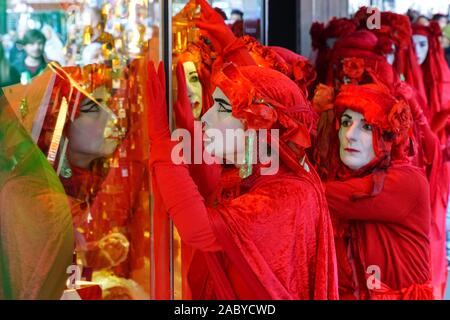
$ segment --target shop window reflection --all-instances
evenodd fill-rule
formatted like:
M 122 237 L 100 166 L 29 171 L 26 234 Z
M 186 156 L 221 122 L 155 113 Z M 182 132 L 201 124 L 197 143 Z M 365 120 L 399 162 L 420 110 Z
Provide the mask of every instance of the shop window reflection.
M 153 232 L 151 206 L 152 197 L 147 162 L 149 151 L 145 120 L 148 115 L 142 103 L 142 94 L 139 90 L 138 63 L 143 54 L 148 53 L 154 61 L 160 60 L 160 1 L 138 0 L 98 1 L 41 3 L 34 1 L 31 5 L 24 1 L 12 1 L 7 16 L 9 29 L 8 34 L 17 37 L 20 30 L 36 29 L 60 38 L 62 45 L 61 50 L 49 52 L 62 57 L 58 62 L 35 78 L 28 75 L 22 83 L 3 89 L 18 117 L 26 112 L 27 116 L 20 120 L 28 127 L 30 136 L 39 131 L 35 139 L 45 156 L 49 158 L 64 187 L 72 206 L 72 214 L 77 242 L 75 263 L 83 266 L 82 280 L 100 284 L 103 290 L 103 299 L 154 299 L 151 277 L 154 260 L 152 248 Z M 98 157 L 90 159 L 83 165 L 73 157 L 75 148 L 98 152 Z M 114 141 L 114 147 L 108 148 L 93 137 L 98 133 L 99 140 Z M 40 114 L 43 119 L 41 130 L 35 129 L 36 119 Z M 55 19 L 48 19 L 49 12 L 54 12 Z M 105 147 L 109 152 L 99 152 Z M 11 61 L 15 56 L 9 55 Z

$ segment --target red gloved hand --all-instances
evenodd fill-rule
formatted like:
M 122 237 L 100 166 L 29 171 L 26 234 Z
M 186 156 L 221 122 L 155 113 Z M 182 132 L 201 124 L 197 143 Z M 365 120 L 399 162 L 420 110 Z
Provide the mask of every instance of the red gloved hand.
M 186 80 L 184 71 L 183 66 L 181 62 L 177 63 L 176 72 L 178 86 L 177 100 L 174 105 L 174 110 L 176 125 L 177 128 L 182 128 L 188 130 L 193 137 L 194 129 L 194 119 L 192 107 L 191 103 L 188 96 Z
M 222 17 L 219 13 L 215 11 L 207 1 L 203 0 L 197 0 L 197 2 L 201 8 L 201 16 L 195 23 L 197 27 L 207 32 L 212 41 L 214 46 L 219 48 L 214 48 L 220 52 L 228 45 L 235 41 L 236 37 L 233 33 L 231 29 L 226 25 Z
M 158 72 L 157 74 L 153 62 L 146 56 L 143 61 L 140 73 L 141 73 L 141 90 L 143 97 L 143 102 L 147 110 L 148 132 L 151 145 L 164 141 L 170 141 L 170 132 L 168 122 L 165 87 L 165 75 L 163 62 L 159 62 Z
M 174 105 L 174 110 L 177 128 L 182 128 L 188 130 L 191 135 L 192 141 L 191 149 L 194 153 L 195 148 L 194 143 L 194 122 L 195 120 L 193 116 L 192 107 L 187 92 L 187 88 L 185 75 L 182 63 L 178 63 L 176 70 L 178 85 L 177 101 Z M 194 164 L 189 166 L 191 175 L 199 190 L 201 195 L 205 198 L 208 198 L 215 190 L 219 181 L 221 173 L 221 166 L 217 164 L 208 165 L 203 163 L 201 164 Z M 195 156 L 191 153 L 191 160 Z M 203 145 L 201 149 L 203 152 Z

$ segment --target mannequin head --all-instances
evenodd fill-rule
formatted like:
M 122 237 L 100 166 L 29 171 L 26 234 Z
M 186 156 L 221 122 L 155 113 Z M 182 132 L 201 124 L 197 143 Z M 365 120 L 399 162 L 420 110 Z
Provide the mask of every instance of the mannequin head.
M 418 34 L 414 34 L 412 37 L 414 45 L 417 58 L 419 65 L 422 65 L 424 61 L 425 61 L 428 54 L 429 46 L 428 37 L 424 35 Z
M 114 124 L 115 116 L 107 107 L 99 105 L 88 98 L 84 98 L 80 105 L 80 112 L 77 118 L 70 124 L 68 132 L 69 145 L 68 146 L 68 157 L 71 164 L 81 168 L 88 168 L 93 160 L 111 155 L 115 150 L 118 145 L 118 140 L 115 123 Z M 100 98 L 106 91 L 105 87 L 99 87 L 94 91 L 93 96 L 98 102 L 102 103 L 104 98 Z
M 194 62 L 190 61 L 183 62 L 183 67 L 185 75 L 188 95 L 190 100 L 193 112 L 194 118 L 197 119 L 199 118 L 202 110 L 203 93 L 202 92 L 202 85 L 200 82 L 198 72 Z
M 342 115 L 340 120 L 339 137 L 340 145 L 339 152 L 341 161 L 349 168 L 353 170 L 358 170 L 371 162 L 375 157 L 373 145 L 372 125 L 368 124 L 361 113 L 354 111 L 350 109 L 346 109 Z

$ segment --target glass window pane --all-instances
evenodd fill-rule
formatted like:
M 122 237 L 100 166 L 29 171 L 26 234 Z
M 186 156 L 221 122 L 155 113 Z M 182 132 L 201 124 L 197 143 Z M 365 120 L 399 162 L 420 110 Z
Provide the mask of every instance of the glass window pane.
M 93 287 L 93 282 L 102 286 L 104 299 L 155 299 L 155 256 L 153 248 L 158 246 L 159 239 L 153 235 L 163 227 L 153 225 L 151 185 L 148 171 L 149 145 L 146 123 L 147 111 L 143 103 L 139 83 L 140 59 L 147 50 L 154 61 L 161 60 L 161 8 L 159 0 L 124 0 L 58 1 L 20 0 L 4 2 L 0 0 L 1 40 L 0 62 L 10 65 L 9 79 L 0 78 L 7 103 L 36 147 L 48 162 L 47 166 L 63 187 L 72 215 L 76 247 L 74 259 L 81 268 L 71 276 L 72 280 L 84 280 L 73 284 Z M 35 168 L 37 175 L 43 169 Z

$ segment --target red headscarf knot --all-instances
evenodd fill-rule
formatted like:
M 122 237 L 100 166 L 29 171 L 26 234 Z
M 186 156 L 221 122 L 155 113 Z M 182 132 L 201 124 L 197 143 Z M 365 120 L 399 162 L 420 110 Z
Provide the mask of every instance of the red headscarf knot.
M 357 82 L 360 81 L 363 75 L 365 68 L 365 64 L 364 59 L 360 58 L 352 57 L 350 58 L 344 58 L 343 61 L 343 72 L 345 76 L 349 78 L 352 82 L 355 81 Z

